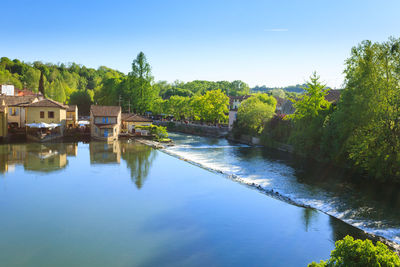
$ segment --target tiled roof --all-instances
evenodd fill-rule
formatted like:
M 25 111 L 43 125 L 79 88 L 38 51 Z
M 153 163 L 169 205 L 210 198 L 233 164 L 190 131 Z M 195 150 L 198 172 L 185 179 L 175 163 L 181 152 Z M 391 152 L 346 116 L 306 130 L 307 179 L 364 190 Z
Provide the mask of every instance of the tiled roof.
M 233 105 L 234 100 L 239 100 L 240 102 L 250 97 L 252 95 L 245 95 L 241 96 L 229 96 L 229 104 L 232 105 Z
M 149 118 L 141 116 L 136 114 L 130 113 L 122 113 L 122 115 L 121 117 L 123 121 L 132 122 L 152 122 L 153 120 Z
M 35 96 L 9 96 L 3 95 L 1 96 L 0 97 L 0 101 L 4 100 L 5 104 L 8 106 L 16 106 L 24 104 L 29 104 L 33 102 L 37 97 Z
M 277 105 L 275 106 L 279 107 L 283 106 L 283 105 L 287 100 L 283 98 L 276 96 L 275 97 L 276 101 L 277 99 Z
M 341 90 L 334 89 L 330 89 L 328 92 L 328 93 L 325 97 L 325 98 L 327 101 L 332 103 L 337 102 L 339 101 L 341 93 Z
M 67 111 L 71 111 L 71 112 L 76 110 L 77 106 L 78 105 L 68 105 Z
M 67 109 L 67 106 L 63 104 L 53 100 L 49 99 L 43 99 L 38 101 L 30 104 L 24 105 L 27 107 L 56 107 L 64 109 Z
M 117 117 L 121 111 L 121 107 L 119 106 L 106 106 L 92 105 L 91 108 L 91 112 L 93 115 L 94 116 L 110 116 Z

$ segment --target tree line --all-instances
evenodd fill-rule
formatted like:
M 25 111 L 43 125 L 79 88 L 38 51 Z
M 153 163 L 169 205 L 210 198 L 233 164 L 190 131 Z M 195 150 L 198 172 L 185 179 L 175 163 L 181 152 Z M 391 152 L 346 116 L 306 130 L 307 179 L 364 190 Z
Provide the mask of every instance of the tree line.
M 315 72 L 303 88 L 304 93 L 294 100 L 295 113 L 287 117 L 273 116 L 271 108 L 266 105 L 252 103 L 253 108 L 246 110 L 245 106 L 250 105 L 250 98 L 243 102 L 244 106 L 238 110 L 238 121 L 235 128 L 235 134 L 257 134 L 261 136 L 264 143 L 273 146 L 282 143 L 291 144 L 296 153 L 332 162 L 341 166 L 346 166 L 368 176 L 381 181 L 400 182 L 400 39 L 390 38 L 387 42 L 375 43 L 367 40 L 352 48 L 350 57 L 346 60 L 344 73 L 345 77 L 344 88 L 341 92 L 341 97 L 338 103 L 329 103 L 325 97 L 329 90 L 320 80 L 319 76 Z M 257 114 L 264 114 L 260 118 Z M 248 116 L 252 112 L 256 114 Z M 255 112 L 256 106 L 259 111 Z
M 231 82 L 225 81 L 212 82 L 199 80 L 188 82 L 177 81 L 170 83 L 163 81 L 155 82 L 151 72 L 151 67 L 144 53 L 140 52 L 132 63 L 132 71 L 127 74 L 102 66 L 96 69 L 90 68 L 74 63 L 65 64 L 61 63 L 55 64 L 36 61 L 32 63 L 22 62 L 17 59 L 11 60 L 5 57 L 0 58 L 0 84 L 12 84 L 18 89 L 26 88 L 35 92 L 40 92 L 47 97 L 68 104 L 77 104 L 81 115 L 89 115 L 90 104 L 109 105 L 120 105 L 125 113 L 129 111 L 143 114 L 158 108 L 155 104 L 162 100 L 167 100 L 174 96 L 189 97 L 198 100 L 209 91 L 219 90 L 225 94 L 235 96 L 248 94 L 250 89 L 247 84 L 239 80 Z M 208 120 L 209 115 L 205 115 L 204 120 Z M 196 117 L 203 116 L 198 113 Z

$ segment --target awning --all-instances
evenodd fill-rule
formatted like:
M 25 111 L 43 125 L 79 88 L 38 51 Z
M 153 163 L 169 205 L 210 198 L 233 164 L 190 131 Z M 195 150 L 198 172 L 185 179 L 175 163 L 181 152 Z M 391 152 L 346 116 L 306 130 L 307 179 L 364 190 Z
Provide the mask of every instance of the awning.
M 40 122 L 42 123 L 33 123 L 27 124 L 25 125 L 31 128 L 55 128 L 61 126 L 61 124 L 52 123 L 48 124 L 49 123 Z
M 83 120 L 82 121 L 78 121 L 77 124 L 80 126 L 88 125 L 91 123 L 89 121 Z

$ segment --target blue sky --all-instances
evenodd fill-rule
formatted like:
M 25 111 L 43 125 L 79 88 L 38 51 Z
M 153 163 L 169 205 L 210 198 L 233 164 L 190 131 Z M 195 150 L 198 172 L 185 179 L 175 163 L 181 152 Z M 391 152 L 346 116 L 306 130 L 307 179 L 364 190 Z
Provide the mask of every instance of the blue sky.
M 173 81 L 177 79 L 187 81 L 198 79 L 211 80 L 242 80 L 251 85 L 284 86 L 304 82 L 315 69 L 330 87 L 340 87 L 343 81 L 344 60 L 349 56 L 351 47 L 366 39 L 374 41 L 385 41 L 389 36 L 400 37 L 400 1 L 339 0 L 265 1 L 205 1 L 118 1 L 74 1 L 21 1 L 1 0 L 0 5 L 2 16 L 0 31 L 0 55 L 29 62 L 39 60 L 46 62 L 74 62 L 95 68 L 104 65 L 126 73 L 130 71 L 131 63 L 139 51 L 143 51 L 151 63 L 156 80 Z

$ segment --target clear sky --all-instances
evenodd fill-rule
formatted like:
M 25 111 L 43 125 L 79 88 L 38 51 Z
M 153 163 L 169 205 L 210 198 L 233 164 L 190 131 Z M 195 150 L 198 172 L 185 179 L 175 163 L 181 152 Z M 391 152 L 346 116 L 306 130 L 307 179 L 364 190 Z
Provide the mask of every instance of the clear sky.
M 150 62 L 156 80 L 176 80 L 189 81 L 197 79 L 212 80 L 243 80 L 250 85 L 285 86 L 304 82 L 315 69 L 330 87 L 340 87 L 343 81 L 344 60 L 349 56 L 351 47 L 363 40 L 384 41 L 390 36 L 400 37 L 400 1 L 368 0 L 353 0 L 251 1 L 186 0 L 182 1 L 122 1 L 118 0 L 106 1 L 74 0 L 30 1 L 0 0 L 1 21 L 0 25 L 0 56 L 31 62 L 37 60 L 48 62 L 74 62 L 95 68 L 104 65 L 126 73 L 130 71 L 131 63 L 139 51 L 143 51 Z

